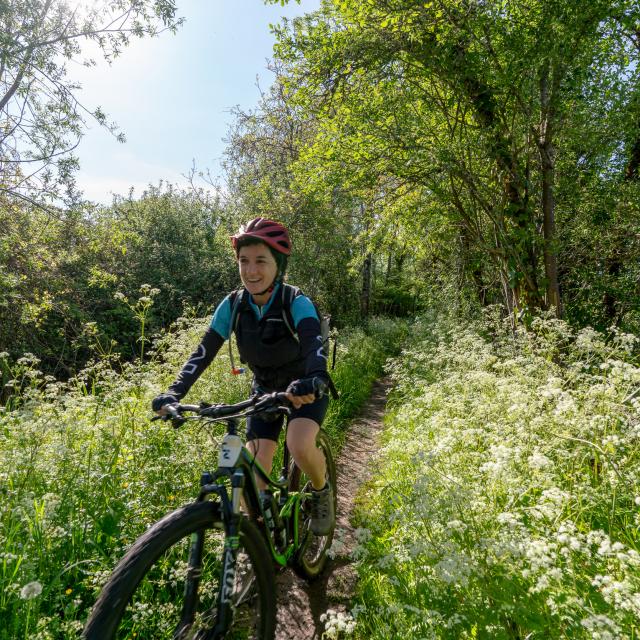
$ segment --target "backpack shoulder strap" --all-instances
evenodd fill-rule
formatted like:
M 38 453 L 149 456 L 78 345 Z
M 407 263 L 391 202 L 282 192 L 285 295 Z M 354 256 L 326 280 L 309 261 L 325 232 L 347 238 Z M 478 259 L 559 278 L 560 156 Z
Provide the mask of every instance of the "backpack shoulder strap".
M 241 304 L 243 300 L 244 292 L 244 288 L 239 288 L 231 293 L 230 296 L 231 312 L 229 330 L 229 340 L 232 333 L 234 333 L 237 327 L 238 319 L 238 313 Z
M 282 314 L 283 320 L 289 331 L 294 338 L 298 341 L 298 337 L 294 327 L 294 322 L 291 310 L 291 306 L 294 299 L 302 293 L 299 288 L 288 284 L 282 283 Z
M 236 332 L 238 320 L 238 312 L 243 299 L 244 288 L 239 288 L 231 293 L 229 299 L 231 306 L 231 312 L 229 328 L 228 347 L 232 373 L 235 375 L 245 372 L 243 368 L 237 368 L 234 361 L 233 352 L 231 341 L 232 334 Z

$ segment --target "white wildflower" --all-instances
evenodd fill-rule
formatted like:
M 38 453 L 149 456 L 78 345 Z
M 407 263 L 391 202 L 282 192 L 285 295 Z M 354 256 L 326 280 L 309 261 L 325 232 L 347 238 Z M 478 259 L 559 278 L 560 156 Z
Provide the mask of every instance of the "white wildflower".
M 527 461 L 530 468 L 534 470 L 541 470 L 549 467 L 552 465 L 552 461 L 542 453 L 536 451 L 530 456 Z
M 356 528 L 354 531 L 355 538 L 359 543 L 363 544 L 369 541 L 372 536 L 371 531 L 367 528 Z
M 20 592 L 20 597 L 25 600 L 29 600 L 38 597 L 42 592 L 42 584 L 37 581 L 33 581 L 23 586 Z
M 562 392 L 559 397 L 558 402 L 555 409 L 555 415 L 562 416 L 575 410 L 576 409 L 576 405 L 574 400 L 568 392 Z
M 521 525 L 519 518 L 514 514 L 510 512 L 503 512 L 497 515 L 497 520 L 499 524 L 504 525 L 509 528 L 516 528 Z
M 452 554 L 442 558 L 433 568 L 439 578 L 444 582 L 448 584 L 455 584 L 463 586 L 467 584 L 469 576 L 472 572 L 471 559 L 463 555 L 456 555 Z
M 604 615 L 594 615 L 581 620 L 581 625 L 590 632 L 590 637 L 596 640 L 613 640 L 620 637 L 620 630 L 613 620 Z
M 347 546 L 345 542 L 344 537 L 345 534 L 344 529 L 337 528 L 334 533 L 334 538 L 331 546 L 327 552 L 328 556 L 333 559 L 340 556 L 344 555 L 347 551 Z
M 339 638 L 340 634 L 351 635 L 355 629 L 355 621 L 352 615 L 346 612 L 336 611 L 332 609 L 328 609 L 326 613 L 321 614 L 320 621 L 324 624 L 325 628 L 323 638 L 331 639 L 335 639 Z

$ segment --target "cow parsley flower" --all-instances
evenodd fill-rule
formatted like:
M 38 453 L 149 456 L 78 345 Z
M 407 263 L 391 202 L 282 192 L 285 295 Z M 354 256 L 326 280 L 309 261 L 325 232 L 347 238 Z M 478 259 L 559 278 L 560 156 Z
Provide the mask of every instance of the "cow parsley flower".
M 527 458 L 528 466 L 533 470 L 542 470 L 551 466 L 552 464 L 551 460 L 543 454 L 537 451 Z
M 355 629 L 355 621 L 352 615 L 346 612 L 336 611 L 332 609 L 328 609 L 326 613 L 321 614 L 320 621 L 325 625 L 325 632 L 322 636 L 331 639 L 335 639 L 339 637 L 341 633 L 348 635 L 352 634 Z

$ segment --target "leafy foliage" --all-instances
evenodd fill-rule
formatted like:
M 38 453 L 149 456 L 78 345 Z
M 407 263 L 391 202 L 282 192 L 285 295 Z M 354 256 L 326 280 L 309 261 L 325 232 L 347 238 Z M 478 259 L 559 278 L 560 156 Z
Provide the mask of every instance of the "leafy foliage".
M 635 329 L 638 292 L 634 282 L 637 245 L 622 233 L 600 267 L 593 253 L 579 250 L 580 262 L 571 259 L 579 245 L 580 229 L 595 237 L 603 234 L 586 212 L 591 206 L 630 213 L 619 184 L 637 180 L 637 98 L 638 48 L 632 25 L 639 20 L 636 3 L 594 2 L 585 10 L 581 3 L 536 1 L 515 4 L 438 1 L 434 2 L 352 3 L 326 0 L 319 12 L 279 26 L 276 50 L 289 103 L 313 123 L 312 135 L 306 140 L 293 167 L 305 193 L 329 193 L 338 188 L 366 202 L 373 212 L 375 228 L 388 229 L 392 220 L 411 234 L 408 265 L 426 251 L 438 269 L 420 275 L 428 283 L 443 277 L 466 298 L 471 294 L 482 304 L 502 301 L 509 310 L 516 308 L 531 315 L 539 307 L 553 307 L 576 319 L 602 305 L 594 316 Z M 582 275 L 588 271 L 599 281 L 598 292 L 583 287 Z M 423 244 L 431 233 L 445 242 Z M 575 189 L 586 177 L 589 187 Z M 634 255 L 631 262 L 617 258 Z
M 44 211 L 15 206 L 0 210 L 0 218 L 5 234 L 0 241 L 0 275 L 5 285 L 0 292 L 3 321 L 0 325 L 0 348 L 16 359 L 26 352 L 37 353 L 46 372 L 65 378 L 78 372 L 92 355 L 103 356 L 115 352 L 129 358 L 140 353 L 138 320 L 133 309 L 124 300 L 139 300 L 143 284 L 161 291 L 148 316 L 147 334 L 175 320 L 187 305 L 206 314 L 220 297 L 236 284 L 235 269 L 217 201 L 203 193 L 178 191 L 170 185 L 149 188 L 139 200 L 117 198 L 111 207 L 85 207 L 72 210 L 54 219 Z
M 119 55 L 133 37 L 153 36 L 167 29 L 175 31 L 182 22 L 175 17 L 175 3 L 171 0 L 113 0 L 82 4 L 56 0 L 4 0 L 0 5 L 0 196 L 4 200 L 48 207 L 60 199 L 68 203 L 79 199 L 73 176 L 79 165 L 72 152 L 78 146 L 87 117 L 105 127 L 124 142 L 124 137 L 99 107 L 92 110 L 82 104 L 78 96 L 79 85 L 70 82 L 67 76 L 67 63 L 72 60 L 90 66 L 96 64 L 92 58 L 82 58 L 82 43 L 92 43 L 107 60 Z

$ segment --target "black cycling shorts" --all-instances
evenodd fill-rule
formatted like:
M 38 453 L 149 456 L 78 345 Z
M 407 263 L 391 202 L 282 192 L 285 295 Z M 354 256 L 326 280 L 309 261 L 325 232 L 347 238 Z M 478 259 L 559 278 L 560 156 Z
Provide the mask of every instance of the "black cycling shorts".
M 272 420 L 265 420 L 258 416 L 254 416 L 247 419 L 247 440 L 252 440 L 262 438 L 271 440 L 277 442 L 284 423 L 284 415 L 280 414 Z M 297 418 L 307 418 L 313 420 L 321 426 L 327 411 L 329 400 L 328 394 L 312 403 L 303 405 L 298 409 L 292 409 L 292 412 L 288 419 L 290 421 Z

